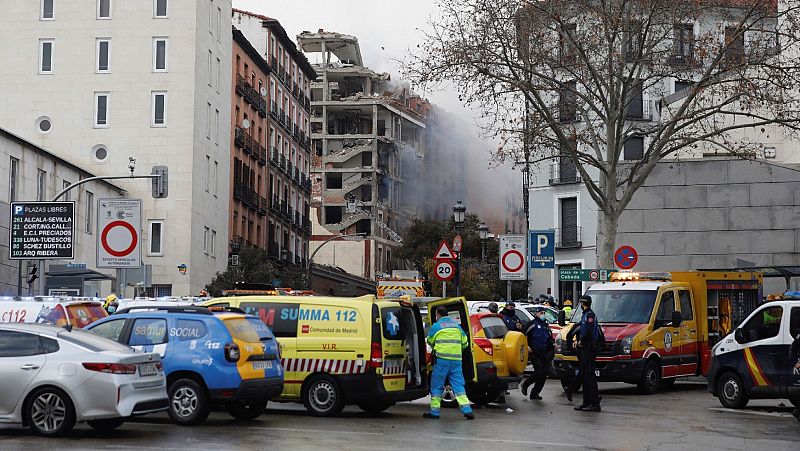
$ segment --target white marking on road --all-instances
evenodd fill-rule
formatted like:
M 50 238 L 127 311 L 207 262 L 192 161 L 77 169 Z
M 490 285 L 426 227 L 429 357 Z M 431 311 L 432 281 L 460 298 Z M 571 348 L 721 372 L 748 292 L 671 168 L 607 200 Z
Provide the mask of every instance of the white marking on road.
M 530 445 L 551 446 L 555 446 L 577 448 L 589 448 L 585 445 L 572 444 L 562 443 L 538 442 L 532 441 L 511 440 L 501 439 L 472 438 L 468 437 L 446 436 L 434 436 L 434 438 L 445 440 L 455 440 L 481 442 L 498 443 L 519 444 Z
M 709 408 L 709 410 L 714 410 L 714 411 L 734 413 L 750 415 L 765 416 L 774 417 L 789 418 L 793 416 L 790 412 L 785 413 L 777 412 L 766 412 L 750 410 L 733 409 L 723 408 Z
M 277 431 L 295 432 L 312 433 L 335 433 L 344 434 L 367 435 L 384 435 L 383 433 L 371 432 L 361 432 L 338 430 L 330 430 L 308 429 L 285 428 L 269 427 L 249 427 L 248 429 L 254 430 Z

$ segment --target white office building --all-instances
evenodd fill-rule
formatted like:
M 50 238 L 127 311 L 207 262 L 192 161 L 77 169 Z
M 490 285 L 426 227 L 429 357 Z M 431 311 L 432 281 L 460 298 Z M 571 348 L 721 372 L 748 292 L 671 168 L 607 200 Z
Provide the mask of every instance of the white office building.
M 128 173 L 129 156 L 136 157 L 136 173 L 148 173 L 155 164 L 169 166 L 168 198 L 152 199 L 149 180 L 121 180 L 115 183 L 127 191 L 127 197 L 143 199 L 143 261 L 153 269 L 153 295 L 194 295 L 219 271 L 226 269 L 228 225 L 231 87 L 231 0 L 31 0 L 5 2 L 0 21 L 4 41 L 0 49 L 0 126 L 96 175 L 123 175 Z M 186 271 L 179 271 L 178 265 L 187 265 Z

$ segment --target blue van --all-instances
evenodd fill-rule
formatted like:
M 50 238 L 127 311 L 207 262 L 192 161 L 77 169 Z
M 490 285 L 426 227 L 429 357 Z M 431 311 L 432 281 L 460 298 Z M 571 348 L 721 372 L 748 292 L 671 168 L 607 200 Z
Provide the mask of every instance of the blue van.
M 263 413 L 269 400 L 280 395 L 283 389 L 284 372 L 281 365 L 279 344 L 270 329 L 257 317 L 234 311 L 213 312 L 205 307 L 185 306 L 154 307 L 145 306 L 123 309 L 115 314 L 87 326 L 88 331 L 144 351 L 161 353 L 170 403 L 168 413 L 175 422 L 182 425 L 195 425 L 204 421 L 209 414 L 212 405 L 223 405 L 234 418 L 250 421 Z

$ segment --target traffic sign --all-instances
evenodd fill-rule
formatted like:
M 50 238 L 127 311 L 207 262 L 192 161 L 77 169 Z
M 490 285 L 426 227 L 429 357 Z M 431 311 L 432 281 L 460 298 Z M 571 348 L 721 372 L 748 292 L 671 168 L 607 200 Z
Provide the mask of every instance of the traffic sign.
M 445 240 L 443 240 L 440 245 L 437 251 L 435 252 L 434 257 L 435 260 L 452 260 L 456 258 L 454 252 L 450 248 Z
M 142 201 L 138 199 L 98 199 L 99 210 L 97 217 L 97 268 L 137 268 L 141 266 L 141 219 Z
M 442 281 L 448 281 L 452 279 L 455 274 L 455 266 L 451 261 L 447 260 L 442 260 L 436 263 L 435 270 L 435 274 L 436 278 Z
M 456 235 L 453 240 L 452 249 L 452 250 L 456 252 L 460 252 L 462 248 L 463 244 L 463 241 L 461 236 L 460 235 Z
M 610 274 L 616 272 L 616 270 L 596 269 L 559 269 L 559 281 L 608 281 L 610 277 Z
M 66 201 L 62 202 L 11 202 L 11 214 L 9 256 L 11 260 L 34 259 L 74 259 L 74 202 Z
M 634 267 L 638 261 L 638 253 L 633 247 L 625 245 L 618 248 L 614 255 L 614 261 L 617 266 L 621 269 L 630 269 Z
M 500 235 L 500 242 L 499 275 L 501 280 L 527 280 L 527 268 L 525 255 L 526 253 L 526 237 L 523 235 Z
M 529 235 L 530 265 L 531 269 L 555 269 L 555 242 L 553 230 L 530 230 Z

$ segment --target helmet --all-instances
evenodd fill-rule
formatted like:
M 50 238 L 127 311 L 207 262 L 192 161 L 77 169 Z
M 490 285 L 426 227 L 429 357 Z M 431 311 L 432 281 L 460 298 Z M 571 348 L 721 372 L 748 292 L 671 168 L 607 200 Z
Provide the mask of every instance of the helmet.
M 108 309 L 109 305 L 113 302 L 117 302 L 117 298 L 116 295 L 112 293 L 106 297 L 103 306 L 104 309 Z
M 564 301 L 564 304 L 565 308 L 566 306 L 570 306 L 571 308 L 572 304 L 572 301 L 568 299 Z

